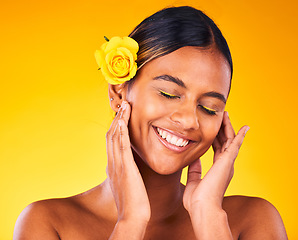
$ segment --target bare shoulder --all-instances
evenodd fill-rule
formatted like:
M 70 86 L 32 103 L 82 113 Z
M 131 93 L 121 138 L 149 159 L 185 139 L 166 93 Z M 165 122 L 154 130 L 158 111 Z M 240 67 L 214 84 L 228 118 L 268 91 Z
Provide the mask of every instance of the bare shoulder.
M 109 210 L 106 204 L 102 203 L 100 188 L 96 188 L 95 190 L 91 190 L 79 195 L 66 198 L 44 200 L 32 203 L 23 210 L 16 223 L 14 233 L 14 240 L 41 239 L 51 240 L 68 239 L 94 239 L 94 236 L 107 236 L 113 228 L 114 223 L 105 212 Z
M 223 205 L 224 210 L 227 212 L 228 217 L 231 228 L 236 230 L 239 234 L 239 239 L 243 240 L 248 239 L 252 239 L 256 240 L 260 239 L 264 240 L 268 239 L 272 240 L 277 239 L 279 240 L 288 239 L 286 233 L 284 225 L 280 215 L 276 208 L 272 204 L 266 200 L 261 198 L 256 197 L 238 196 L 230 196 L 224 198 Z
M 35 202 L 27 206 L 22 212 L 19 216 L 16 223 L 14 231 L 13 239 L 16 240 L 23 239 L 21 240 L 32 239 L 40 239 L 43 237 L 50 240 L 51 239 L 55 240 L 60 239 L 58 234 L 53 224 L 55 217 L 55 212 L 53 212 L 49 206 L 50 200 L 41 201 Z

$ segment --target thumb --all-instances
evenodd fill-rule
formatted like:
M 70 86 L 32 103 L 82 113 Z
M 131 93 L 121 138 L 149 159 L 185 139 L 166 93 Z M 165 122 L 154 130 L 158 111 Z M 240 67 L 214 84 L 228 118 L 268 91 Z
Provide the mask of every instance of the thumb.
M 126 101 L 122 101 L 121 108 L 123 110 L 121 114 L 120 118 L 124 120 L 124 121 L 127 126 L 129 121 L 131 109 L 130 104 Z
M 189 165 L 188 172 L 187 183 L 189 183 L 193 181 L 201 180 L 202 171 L 201 164 L 201 163 L 200 159 L 199 159 L 195 161 Z

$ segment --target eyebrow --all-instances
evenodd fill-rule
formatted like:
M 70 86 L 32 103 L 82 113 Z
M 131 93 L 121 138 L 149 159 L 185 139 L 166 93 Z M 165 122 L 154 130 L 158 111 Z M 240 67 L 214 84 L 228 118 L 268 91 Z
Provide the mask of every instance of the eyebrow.
M 184 88 L 186 88 L 186 87 L 183 81 L 180 79 L 176 77 L 174 77 L 170 75 L 161 75 L 153 78 L 153 80 L 163 80 L 167 81 L 172 82 Z M 212 91 L 210 92 L 204 93 L 203 96 L 207 97 L 211 97 L 216 98 L 220 100 L 226 104 L 226 99 L 223 94 L 221 94 L 217 92 Z
M 168 75 L 163 75 L 155 77 L 154 76 L 153 80 L 161 80 L 159 79 L 175 83 L 179 86 L 184 87 L 182 88 L 186 88 L 186 87 L 183 81 L 180 79 L 179 78 Z
M 203 96 L 211 97 L 216 98 L 224 102 L 225 104 L 226 102 L 226 98 L 224 97 L 225 96 L 217 92 L 211 91 L 213 92 L 208 92 L 203 94 Z

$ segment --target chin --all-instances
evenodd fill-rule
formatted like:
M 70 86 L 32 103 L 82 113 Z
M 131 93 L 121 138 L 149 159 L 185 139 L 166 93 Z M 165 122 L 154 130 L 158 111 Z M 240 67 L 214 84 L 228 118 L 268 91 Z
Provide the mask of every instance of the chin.
M 152 170 L 156 173 L 160 175 L 170 175 L 175 173 L 183 169 L 164 168 L 156 167 L 151 167 Z
M 181 162 L 181 159 L 162 158 L 154 159 L 151 158 L 147 160 L 149 161 L 143 161 L 146 165 L 148 167 L 153 171 L 158 174 L 161 175 L 170 175 L 174 174 L 178 172 L 181 172 L 183 168 L 184 168 L 189 164 Z
M 140 171 L 145 168 L 149 169 L 154 172 L 161 175 L 170 175 L 180 171 L 187 165 L 183 165 L 181 161 L 182 160 L 176 159 L 165 158 L 158 156 L 153 157 L 151 153 L 150 155 L 147 159 L 147 157 L 141 154 L 139 154 L 133 147 L 133 152 L 134 158 L 136 162 Z
M 187 165 L 176 164 L 173 162 L 168 161 L 166 162 L 159 162 L 157 163 L 155 162 L 149 166 L 153 171 L 161 175 L 169 175 L 182 171 L 183 168 L 187 166 Z

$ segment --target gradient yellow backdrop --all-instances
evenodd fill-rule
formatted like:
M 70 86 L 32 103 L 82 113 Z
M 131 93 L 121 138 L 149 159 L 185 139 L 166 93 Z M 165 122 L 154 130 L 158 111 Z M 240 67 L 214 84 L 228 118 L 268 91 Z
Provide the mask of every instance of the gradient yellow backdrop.
M 203 10 L 215 20 L 228 40 L 233 57 L 235 70 L 233 80 L 232 90 L 227 107 L 236 130 L 246 123 L 252 128 L 248 133 L 236 163 L 235 175 L 229 188 L 227 194 L 238 194 L 263 197 L 273 203 L 278 209 L 283 219 L 290 239 L 298 239 L 298 232 L 295 219 L 298 214 L 297 199 L 297 124 L 297 45 L 298 37 L 297 2 L 293 0 L 276 1 L 242 0 L 193 0 L 177 1 L 171 0 L 123 1 L 119 0 L 109 1 L 98 0 L 72 1 L 68 0 L 62 1 L 13 0 L 0 2 L 0 25 L 1 29 L 0 46 L 0 107 L 0 157 L 1 161 L 0 174 L 1 193 L 0 202 L 0 240 L 11 239 L 15 221 L 24 207 L 34 201 L 47 198 L 65 197 L 79 193 L 93 187 L 105 179 L 105 134 L 113 115 L 109 108 L 107 94 L 107 84 L 101 79 L 93 56 L 94 52 L 104 41 L 103 36 L 125 36 L 144 18 L 164 7 L 171 5 L 191 5 Z M 212 152 L 208 152 L 203 159 L 204 172 L 211 165 Z

